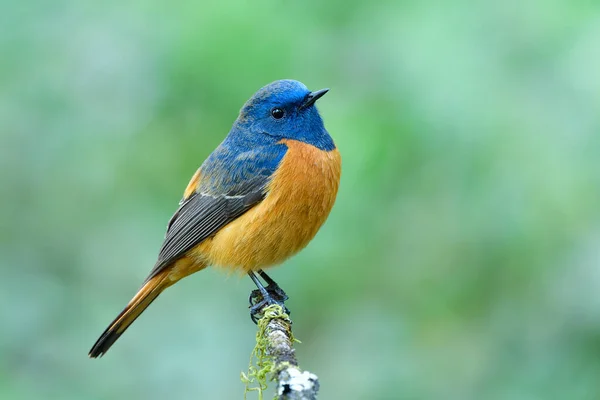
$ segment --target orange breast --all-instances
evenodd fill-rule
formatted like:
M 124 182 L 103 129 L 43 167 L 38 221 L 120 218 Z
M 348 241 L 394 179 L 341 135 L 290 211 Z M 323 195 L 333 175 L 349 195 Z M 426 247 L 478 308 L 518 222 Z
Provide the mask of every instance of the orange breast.
M 260 269 L 280 263 L 306 246 L 325 221 L 334 203 L 338 189 L 341 172 L 341 158 L 337 149 L 327 152 L 301 142 L 290 140 L 284 140 L 288 150 L 270 183 L 268 193 L 262 202 L 223 228 L 213 237 L 206 240 L 188 252 L 187 256 L 211 265 L 238 268 L 244 271 Z

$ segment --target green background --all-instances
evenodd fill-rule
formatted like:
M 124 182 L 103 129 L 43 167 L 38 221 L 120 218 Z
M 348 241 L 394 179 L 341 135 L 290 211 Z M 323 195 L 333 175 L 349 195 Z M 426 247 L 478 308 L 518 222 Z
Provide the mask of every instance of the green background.
M 343 175 L 338 199 L 330 218 L 307 249 L 271 273 L 289 294 L 301 366 L 320 375 L 322 399 L 600 399 L 600 6 L 594 1 L 347 1 L 87 1 L 3 1 L 0 22 L 0 399 L 240 399 L 243 391 L 239 373 L 246 369 L 256 329 L 248 317 L 247 302 L 251 281 L 213 269 L 192 276 L 166 291 L 101 360 L 89 360 L 86 354 L 100 333 L 131 297 L 153 265 L 167 223 L 191 175 L 227 133 L 243 102 L 261 86 L 280 78 L 298 79 L 313 89 L 332 88 L 318 104 L 322 115 L 343 156 Z

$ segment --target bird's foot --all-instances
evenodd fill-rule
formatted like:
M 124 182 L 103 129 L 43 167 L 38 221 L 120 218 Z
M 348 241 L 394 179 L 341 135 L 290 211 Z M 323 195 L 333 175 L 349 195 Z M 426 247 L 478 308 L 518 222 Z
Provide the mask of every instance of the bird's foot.
M 255 325 L 263 315 L 262 310 L 267 306 L 276 304 L 282 308 L 283 312 L 289 315 L 290 313 L 289 309 L 285 306 L 285 302 L 288 298 L 287 294 L 276 284 L 273 282 L 264 288 L 264 293 L 260 288 L 252 291 L 249 298 L 250 307 L 250 316 Z

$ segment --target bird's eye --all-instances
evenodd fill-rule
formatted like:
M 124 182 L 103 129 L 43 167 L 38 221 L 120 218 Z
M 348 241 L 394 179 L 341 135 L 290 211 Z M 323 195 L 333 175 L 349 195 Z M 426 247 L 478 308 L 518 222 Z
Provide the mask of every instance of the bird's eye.
M 275 108 L 271 110 L 271 115 L 276 119 L 280 119 L 284 116 L 284 112 L 282 109 L 278 108 Z

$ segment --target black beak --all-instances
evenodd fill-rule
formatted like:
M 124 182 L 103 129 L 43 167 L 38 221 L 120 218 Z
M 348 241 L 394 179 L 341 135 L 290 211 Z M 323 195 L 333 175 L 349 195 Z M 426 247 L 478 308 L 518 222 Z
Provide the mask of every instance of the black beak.
M 315 102 L 329 91 L 329 88 L 325 88 L 320 90 L 309 93 L 309 94 L 306 99 L 304 104 L 299 108 L 302 109 L 309 107 L 315 103 Z

